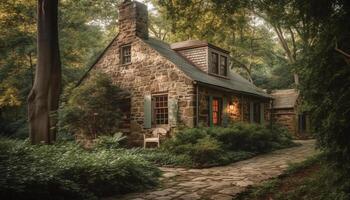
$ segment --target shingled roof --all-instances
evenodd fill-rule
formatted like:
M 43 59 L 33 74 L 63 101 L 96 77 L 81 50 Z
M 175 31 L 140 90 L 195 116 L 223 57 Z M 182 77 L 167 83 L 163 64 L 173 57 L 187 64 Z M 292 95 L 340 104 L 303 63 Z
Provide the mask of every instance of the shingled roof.
M 266 98 L 270 98 L 272 97 L 261 89 L 257 87 L 253 84 L 236 73 L 235 73 L 230 70 L 228 75 L 229 79 L 212 76 L 201 70 L 198 67 L 194 66 L 170 47 L 170 45 L 164 42 L 154 38 L 149 38 L 147 39 L 142 39 L 145 43 L 149 45 L 151 48 L 155 50 L 164 57 L 173 63 L 188 76 L 195 81 L 202 83 L 211 85 L 227 89 L 236 92 L 240 92 L 257 96 Z
M 274 109 L 289 108 L 294 108 L 295 105 L 299 96 L 299 92 L 297 90 L 293 89 L 286 89 L 284 90 L 273 90 L 271 94 L 274 100 L 273 107 Z

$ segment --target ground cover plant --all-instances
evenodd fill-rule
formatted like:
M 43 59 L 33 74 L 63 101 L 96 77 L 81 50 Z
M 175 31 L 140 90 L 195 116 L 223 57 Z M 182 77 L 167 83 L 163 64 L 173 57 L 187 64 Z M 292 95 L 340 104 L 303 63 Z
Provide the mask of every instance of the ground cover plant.
M 252 187 L 237 196 L 235 200 L 267 200 L 271 199 L 278 200 L 327 200 L 329 199 L 346 200 L 350 198 L 349 193 L 350 181 L 343 176 L 339 171 L 335 170 L 331 162 L 327 161 L 323 155 L 318 155 L 320 156 L 313 157 L 301 163 L 297 164 L 291 165 L 287 172 L 277 178 L 267 181 L 260 185 Z
M 112 148 L 102 148 L 87 150 L 82 148 L 74 142 L 64 142 L 51 145 L 41 145 L 35 146 L 29 145 L 28 141 L 0 138 L 0 199 L 97 199 L 98 197 L 115 194 L 121 194 L 145 189 L 157 185 L 158 179 L 160 173 L 159 169 L 141 157 L 135 154 L 126 152 L 120 153 Z

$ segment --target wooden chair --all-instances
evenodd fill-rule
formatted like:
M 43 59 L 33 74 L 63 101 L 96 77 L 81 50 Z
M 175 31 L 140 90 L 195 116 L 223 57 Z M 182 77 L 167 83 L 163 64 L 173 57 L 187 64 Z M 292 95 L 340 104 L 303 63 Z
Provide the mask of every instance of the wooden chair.
M 149 143 L 157 143 L 157 147 L 161 146 L 160 145 L 160 134 L 164 134 L 164 136 L 167 132 L 167 130 L 163 128 L 155 128 L 152 132 L 151 136 L 149 138 L 145 133 L 144 136 L 144 148 L 146 148 L 146 144 Z

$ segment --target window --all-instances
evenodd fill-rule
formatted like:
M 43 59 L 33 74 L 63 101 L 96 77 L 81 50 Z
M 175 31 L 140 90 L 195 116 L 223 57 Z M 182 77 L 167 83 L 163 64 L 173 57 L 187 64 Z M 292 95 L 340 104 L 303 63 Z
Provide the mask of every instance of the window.
M 214 98 L 212 102 L 212 121 L 214 126 L 216 125 L 220 125 L 221 121 L 221 103 L 220 99 L 216 98 Z
M 168 124 L 168 96 L 163 94 L 164 95 L 153 95 L 152 99 L 153 111 L 153 123 L 157 125 L 164 124 Z
M 254 103 L 253 108 L 253 121 L 256 123 L 260 123 L 261 120 L 260 119 L 261 115 L 260 117 L 261 112 L 260 114 L 261 111 L 260 108 L 260 103 Z
M 215 74 L 218 74 L 219 72 L 219 58 L 217 53 L 212 53 L 212 60 L 211 58 L 212 62 L 212 65 L 211 72 Z
M 124 45 L 126 46 L 122 46 L 121 49 L 121 62 L 122 64 L 126 64 L 131 63 L 131 45 Z
M 298 117 L 298 125 L 299 133 L 304 133 L 306 130 L 306 116 L 303 112 L 302 114 L 299 114 Z
M 227 76 L 227 57 L 225 56 L 220 56 L 220 75 L 225 76 Z

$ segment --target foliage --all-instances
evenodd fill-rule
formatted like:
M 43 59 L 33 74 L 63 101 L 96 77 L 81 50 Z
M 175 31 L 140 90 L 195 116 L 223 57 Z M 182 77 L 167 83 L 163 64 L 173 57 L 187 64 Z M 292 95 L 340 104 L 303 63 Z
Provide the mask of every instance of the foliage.
M 226 164 L 250 157 L 254 154 L 268 152 L 276 149 L 288 147 L 294 145 L 288 132 L 284 129 L 276 126 L 271 130 L 261 125 L 242 123 L 235 123 L 226 128 L 220 127 L 213 127 L 209 128 L 205 127 L 180 130 L 175 136 L 175 137 L 165 142 L 162 146 L 162 150 L 177 155 L 185 155 L 190 158 L 194 167 L 201 167 Z
M 104 74 L 96 73 L 88 78 L 83 84 L 78 87 L 73 89 L 69 94 L 69 97 L 66 103 L 62 105 L 59 113 L 60 121 L 60 127 L 65 131 L 75 134 L 81 134 L 94 137 L 97 135 L 109 135 L 115 133 L 119 122 L 119 108 L 115 100 L 118 96 L 119 89 L 111 83 L 110 78 Z
M 349 174 L 350 168 L 350 152 L 349 143 L 350 137 L 349 133 L 350 129 L 350 116 L 349 112 L 350 108 L 350 59 L 335 49 L 340 49 L 348 53 L 350 52 L 350 24 L 345 22 L 350 18 L 350 6 L 349 1 L 330 1 L 324 6 L 316 6 L 317 9 L 306 9 L 301 11 L 309 18 L 312 25 L 321 28 L 317 38 L 314 48 L 304 50 L 303 62 L 307 64 L 300 66 L 299 70 L 303 72 L 302 75 L 304 82 L 301 86 L 302 94 L 311 114 L 312 124 L 320 147 L 329 153 L 329 158 L 336 163 L 339 168 L 345 174 Z M 313 5 L 319 3 L 312 1 Z
M 15 199 L 87 199 L 114 194 L 120 194 L 145 189 L 157 184 L 157 178 L 160 174 L 159 170 L 141 157 L 137 155 L 124 152 L 122 153 L 112 149 L 105 149 L 97 151 L 86 151 L 74 143 L 59 143 L 54 145 L 32 146 L 27 142 L 0 138 L 0 170 L 2 175 L 0 178 L 0 195 L 1 199 L 6 199 L 10 198 Z
M 191 159 L 188 155 L 184 154 L 175 154 L 168 151 L 166 151 L 161 148 L 162 149 L 128 149 L 129 153 L 132 153 L 140 156 L 146 160 L 157 165 L 158 166 L 173 166 L 171 167 L 178 166 L 182 166 L 189 167 L 194 166 L 194 165 Z
M 125 138 L 126 140 L 126 136 L 123 136 L 123 134 L 124 133 L 118 132 L 111 136 L 99 136 L 98 139 L 97 145 L 98 147 L 107 148 L 117 148 L 121 147 L 121 143 Z
M 2 0 L 0 6 L 0 46 L 0 122 L 6 121 L 6 123 L 0 123 L 0 135 L 23 135 L 23 130 L 27 130 L 26 117 L 27 117 L 26 98 L 32 86 L 37 59 L 36 44 L 36 0 Z M 59 2 L 59 37 L 62 66 L 63 86 L 76 81 L 80 78 L 85 71 L 86 65 L 96 58 L 98 54 L 112 38 L 116 34 L 117 4 L 121 0 L 88 1 L 90 0 L 68 0 Z
M 319 156 L 313 157 L 301 163 L 290 166 L 286 173 L 277 178 L 267 181 L 260 185 L 252 188 L 237 196 L 237 200 L 251 200 L 266 199 L 287 200 L 302 199 L 309 200 L 334 199 L 345 200 L 350 198 L 350 190 L 349 192 L 350 183 L 349 179 L 342 174 L 335 170 L 331 163 L 325 160 L 324 154 Z
M 165 38 L 163 34 L 160 38 L 172 42 L 176 42 L 184 40 L 193 39 L 206 40 L 228 50 L 230 54 L 231 67 L 244 76 L 249 80 L 258 81 L 257 84 L 260 84 L 258 78 L 268 78 L 272 75 L 268 72 L 281 67 L 285 67 L 288 61 L 284 55 L 284 50 L 275 38 L 274 33 L 269 26 L 267 22 L 263 20 L 256 13 L 253 5 L 251 5 L 252 1 L 220 1 L 210 0 L 203 2 L 199 0 L 182 0 L 176 1 L 150 0 L 155 6 L 158 12 L 158 17 L 165 23 L 157 23 L 157 26 L 163 28 L 163 33 L 167 33 Z M 293 77 L 291 71 L 286 78 L 288 80 Z M 282 87 L 277 83 L 277 87 Z

